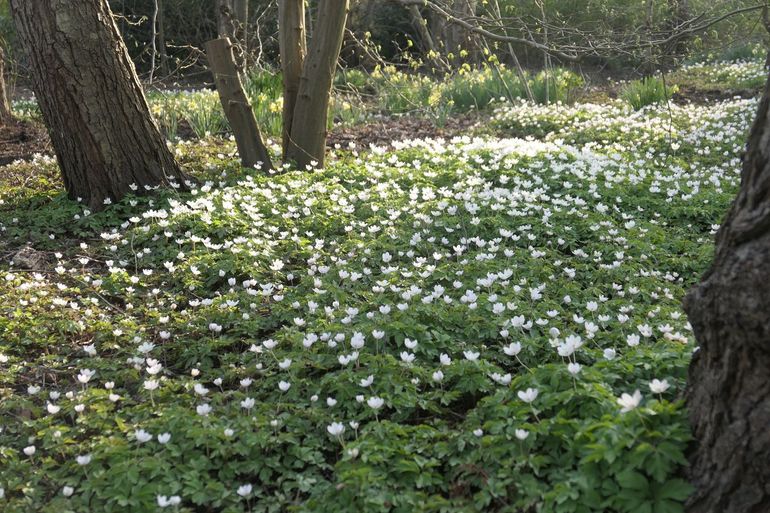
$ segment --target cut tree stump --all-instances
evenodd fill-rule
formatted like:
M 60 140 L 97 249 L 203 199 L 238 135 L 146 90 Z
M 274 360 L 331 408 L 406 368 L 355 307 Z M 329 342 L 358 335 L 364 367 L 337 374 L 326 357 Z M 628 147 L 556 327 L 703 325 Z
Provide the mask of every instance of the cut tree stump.
M 205 46 L 210 68 L 212 72 L 223 109 L 234 135 L 243 167 L 257 167 L 263 169 L 273 169 L 272 163 L 263 140 L 252 109 L 246 96 L 237 68 L 233 52 L 233 45 L 228 37 L 208 41 Z

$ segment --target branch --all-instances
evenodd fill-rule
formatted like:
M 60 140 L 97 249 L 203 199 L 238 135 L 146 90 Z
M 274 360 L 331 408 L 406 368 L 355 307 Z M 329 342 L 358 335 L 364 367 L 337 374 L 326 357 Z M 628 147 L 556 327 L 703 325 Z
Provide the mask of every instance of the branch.
M 594 56 L 609 52 L 627 52 L 655 47 L 666 46 L 690 35 L 704 31 L 714 25 L 735 16 L 769 8 L 767 2 L 754 6 L 739 8 L 695 25 L 706 16 L 702 14 L 683 22 L 668 36 L 657 39 L 633 43 L 626 43 L 600 42 L 596 44 L 590 40 L 590 34 L 583 34 L 587 41 L 584 47 L 572 44 L 564 45 L 543 44 L 531 38 L 519 37 L 499 34 L 485 28 L 484 25 L 492 25 L 493 21 L 477 17 L 461 18 L 438 5 L 432 0 L 392 0 L 406 7 L 414 5 L 428 8 L 451 23 L 461 26 L 471 32 L 492 40 L 501 42 L 522 44 L 570 62 L 578 62 L 590 55 Z

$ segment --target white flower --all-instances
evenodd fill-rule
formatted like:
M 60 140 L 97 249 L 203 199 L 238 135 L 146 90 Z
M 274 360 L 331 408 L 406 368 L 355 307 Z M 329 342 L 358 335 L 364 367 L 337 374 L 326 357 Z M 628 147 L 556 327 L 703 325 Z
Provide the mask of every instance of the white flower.
M 515 356 L 519 354 L 522 348 L 522 347 L 521 343 L 517 342 L 515 342 L 503 347 L 503 350 L 506 355 L 511 356 Z
M 355 332 L 352 337 L 351 340 L 351 347 L 355 349 L 359 349 L 363 347 L 365 342 L 364 336 L 363 334 L 359 332 Z
M 156 390 L 159 386 L 159 382 L 156 380 L 148 380 L 144 381 L 144 389 L 149 390 L 147 391 L 152 391 Z
M 374 375 L 370 375 L 366 378 L 360 380 L 359 384 L 363 387 L 368 387 L 373 383 L 374 379 Z
M 197 406 L 196 409 L 197 414 L 203 416 L 208 416 L 208 415 L 212 410 L 211 406 L 209 404 L 205 403 Z
M 181 504 L 181 497 L 177 496 L 172 496 L 170 497 L 159 495 L 155 498 L 159 507 L 164 508 L 171 506 L 175 506 Z
M 27 456 L 32 456 L 34 455 L 36 451 L 36 447 L 33 445 L 31 445 L 24 448 L 23 449 L 23 453 Z
M 652 392 L 656 394 L 661 394 L 665 392 L 665 391 L 669 389 L 670 385 L 666 380 L 653 379 L 649 384 L 649 387 Z
M 254 407 L 255 405 L 255 399 L 250 397 L 241 401 L 240 404 L 241 407 L 248 410 Z
M 621 406 L 621 413 L 625 413 L 634 409 L 639 405 L 642 399 L 642 396 L 639 390 L 636 390 L 632 396 L 627 393 L 623 393 L 620 398 L 617 399 L 617 403 Z
M 515 437 L 520 440 L 524 440 L 529 436 L 529 432 L 523 429 L 516 429 L 515 432 Z
M 47 408 L 48 413 L 53 414 L 55 414 L 59 412 L 61 408 L 60 406 L 52 404 L 53 403 L 47 403 L 46 410 Z
M 284 381 L 280 381 L 278 386 L 281 391 L 284 392 L 288 391 L 291 386 L 291 383 Z
M 432 378 L 434 382 L 439 382 L 443 381 L 444 377 L 444 375 L 442 371 L 441 370 L 437 370 L 432 374 Z
M 569 363 L 567 367 L 568 367 L 568 372 L 573 375 L 576 375 L 581 371 L 582 367 L 579 363 Z
M 463 353 L 466 359 L 470 361 L 477 361 L 480 354 L 479 352 L 469 351 L 464 351 Z
M 640 341 L 640 336 L 636 334 L 629 334 L 627 337 L 627 345 L 630 347 L 634 347 L 639 345 Z
M 284 370 L 290 367 L 292 360 L 288 358 L 285 359 L 278 363 L 279 368 Z
M 92 458 L 90 454 L 85 454 L 87 455 L 79 455 L 76 457 L 76 461 L 78 465 L 84 466 L 90 463 L 90 462 Z
M 612 360 L 616 357 L 616 353 L 615 349 L 611 348 L 608 348 L 603 351 L 603 355 L 606 360 Z
M 331 424 L 327 426 L 327 431 L 333 436 L 339 436 L 344 432 L 345 428 L 345 426 L 341 423 L 336 422 L 332 422 Z
M 539 393 L 537 389 L 531 388 L 527 388 L 526 390 L 517 392 L 517 396 L 526 403 L 532 403 L 537 397 Z
M 66 497 L 68 497 L 72 496 L 74 492 L 74 488 L 70 486 L 64 486 L 62 489 L 62 495 Z
M 449 366 L 451 363 L 451 359 L 446 353 L 442 353 L 440 356 L 440 363 L 445 366 Z
M 171 438 L 171 434 L 166 432 L 166 433 L 159 434 L 157 435 L 157 439 L 160 444 L 164 445 L 169 442 Z
M 145 443 L 151 440 L 153 437 L 151 434 L 146 431 L 142 429 L 139 429 L 134 432 L 135 440 L 140 443 Z
M 237 494 L 242 497 L 245 497 L 249 495 L 252 491 L 252 485 L 250 484 L 246 484 L 239 486 L 237 490 Z
M 401 360 L 406 363 L 411 363 L 415 360 L 415 355 L 406 351 L 401 351 L 400 356 Z
M 147 363 L 148 365 L 146 369 L 147 373 L 153 376 L 159 374 L 163 367 L 162 364 L 158 361 L 152 358 L 147 358 Z
M 203 385 L 199 383 L 196 383 L 193 388 L 195 393 L 198 395 L 203 396 L 207 395 L 209 393 L 209 389 Z
M 83 346 L 83 350 L 90 356 L 95 356 L 97 353 L 95 346 L 95 344 L 88 344 L 90 345 Z
M 482 429 L 478 428 L 474 430 L 473 433 L 476 437 L 480 437 L 483 436 L 484 433 Z
M 382 398 L 378 397 L 370 397 L 367 401 L 368 406 L 375 410 L 377 410 L 381 408 L 384 404 L 384 400 Z
M 140 345 L 137 348 L 138 351 L 143 354 L 146 354 L 150 352 L 154 349 L 155 345 L 153 343 L 149 342 L 145 342 Z
M 79 374 L 78 373 L 77 379 L 81 384 L 85 384 L 89 382 L 95 374 L 95 371 L 90 369 L 82 369 Z

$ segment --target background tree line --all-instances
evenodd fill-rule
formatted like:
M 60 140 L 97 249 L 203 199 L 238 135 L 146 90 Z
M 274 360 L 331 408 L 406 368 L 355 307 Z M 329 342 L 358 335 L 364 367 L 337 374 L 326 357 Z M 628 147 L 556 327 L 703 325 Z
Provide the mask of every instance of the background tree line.
M 676 30 L 677 24 L 687 19 L 714 19 L 728 12 L 758 4 L 751 0 L 534 0 L 524 2 L 509 0 L 435 0 L 436 4 L 453 13 L 510 36 L 548 42 L 559 47 L 586 49 L 597 40 L 614 43 L 615 48 L 606 48 L 598 55 L 584 57 L 583 63 L 617 71 L 624 69 L 641 71 L 670 63 L 671 47 L 654 51 L 626 48 L 657 34 Z M 361 0 L 351 3 L 341 57 L 346 66 L 373 66 L 372 54 L 360 48 L 363 40 L 377 49 L 377 57 L 398 64 L 417 59 L 431 69 L 429 52 L 438 52 L 448 64 L 478 64 L 492 53 L 501 61 L 511 63 L 511 49 L 526 68 L 541 68 L 544 64 L 543 53 L 529 45 L 513 42 L 510 49 L 505 43 L 492 41 L 488 44 L 425 6 L 416 8 L 420 18 L 400 0 Z M 132 60 L 141 76 L 148 76 L 152 67 L 153 16 L 157 4 L 155 66 L 159 77 L 187 75 L 200 80 L 206 67 L 203 51 L 204 43 L 218 35 L 218 2 L 190 0 L 110 0 L 109 4 Z M 686 55 L 695 58 L 712 54 L 728 59 L 749 55 L 748 45 L 764 38 L 756 13 L 749 12 L 743 15 L 732 16 L 709 28 L 686 38 Z M 258 64 L 275 68 L 279 67 L 278 4 L 275 0 L 244 0 L 248 5 L 248 25 L 247 46 L 251 65 Z M 0 0 L 0 43 L 7 52 L 11 72 L 24 70 L 24 61 L 9 12 L 8 0 Z M 311 0 L 306 11 L 308 32 L 311 36 L 318 0 Z M 501 20 L 505 27 L 489 27 L 489 21 Z

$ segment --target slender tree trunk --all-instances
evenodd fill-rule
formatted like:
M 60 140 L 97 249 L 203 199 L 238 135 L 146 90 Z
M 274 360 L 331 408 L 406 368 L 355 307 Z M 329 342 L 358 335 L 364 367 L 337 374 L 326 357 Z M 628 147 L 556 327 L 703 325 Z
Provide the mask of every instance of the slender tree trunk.
M 326 141 L 328 108 L 333 80 L 342 43 L 349 5 L 349 0 L 325 0 L 318 6 L 318 16 L 307 56 L 304 63 L 293 118 L 288 147 L 286 152 L 288 160 L 294 162 L 299 168 L 305 168 L 313 162 L 317 163 L 318 167 L 323 167 Z
M 535 99 L 527 77 L 522 67 L 512 44 L 508 41 L 507 46 L 518 77 L 525 91 L 527 98 L 530 102 L 534 102 Z M 503 34 L 508 34 L 502 18 L 502 15 L 498 0 L 494 0 L 493 4 L 492 4 L 495 11 L 496 20 L 503 32 Z
M 248 69 L 249 36 L 248 31 L 249 19 L 248 0 L 234 0 L 234 13 L 237 24 L 236 31 L 236 35 L 241 45 L 241 57 L 240 66 L 243 71 Z
M 4 67 L 5 69 L 5 58 L 3 49 L 0 46 L 0 126 L 10 122 L 13 118 L 11 107 L 6 93 Z
M 101 208 L 106 199 L 119 200 L 135 186 L 141 191 L 147 188 L 181 182 L 183 176 L 150 114 L 149 108 L 127 51 L 121 39 L 106 0 L 10 0 L 11 9 L 21 43 L 28 53 L 33 86 L 59 162 L 65 187 L 70 197 L 81 199 L 93 208 Z
M 435 44 L 432 36 L 427 26 L 427 22 L 420 11 L 417 5 L 411 3 L 407 8 L 411 17 L 412 24 L 417 31 L 420 38 L 422 49 L 435 72 L 443 72 L 448 71 L 448 65 L 441 60 L 439 51 Z
M 158 46 L 160 61 L 160 69 L 164 76 L 168 76 L 170 72 L 168 62 L 168 56 L 165 37 L 165 28 L 164 5 L 163 0 L 159 0 L 159 7 L 157 23 Z
M 690 364 L 686 401 L 696 442 L 691 457 L 690 477 L 696 488 L 688 503 L 688 511 L 694 513 L 764 513 L 770 510 L 770 331 L 770 196 L 770 81 L 765 89 L 749 138 L 743 164 L 740 190 L 717 235 L 714 261 L 701 282 L 690 290 L 683 302 L 699 346 Z
M 228 38 L 220 38 L 206 43 L 206 51 L 210 67 L 213 74 L 222 106 L 234 134 L 243 167 L 256 167 L 262 169 L 272 169 L 272 163 L 267 149 L 264 144 L 251 106 L 242 85 L 235 60 L 232 44 Z
M 284 161 L 286 160 L 293 120 L 294 112 L 306 51 L 305 17 L 304 0 L 279 0 L 279 43 L 283 81 L 282 144 Z
M 156 66 L 157 56 L 157 22 L 158 14 L 160 9 L 159 0 L 154 0 L 153 4 L 153 12 L 151 20 L 151 66 L 149 76 L 149 84 L 153 83 Z
M 216 0 L 217 28 L 219 37 L 222 38 L 226 37 L 235 40 L 235 31 L 233 15 L 233 0 Z

